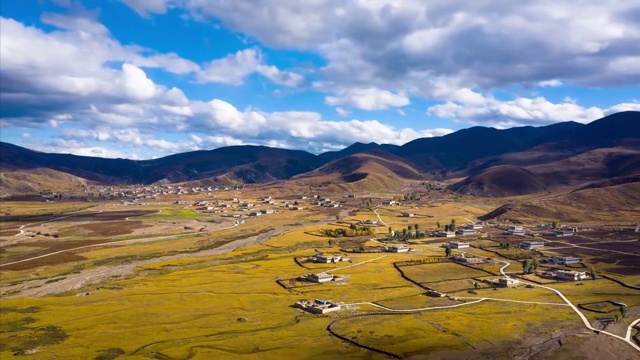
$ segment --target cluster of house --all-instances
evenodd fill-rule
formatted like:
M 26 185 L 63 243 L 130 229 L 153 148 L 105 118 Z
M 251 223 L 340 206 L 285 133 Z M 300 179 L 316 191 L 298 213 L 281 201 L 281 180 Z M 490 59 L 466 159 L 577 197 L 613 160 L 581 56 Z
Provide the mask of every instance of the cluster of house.
M 631 232 L 640 232 L 640 226 L 634 226 L 636 227 L 632 227 L 624 229 L 624 231 Z
M 330 300 L 322 300 L 316 299 L 314 300 L 302 300 L 295 303 L 294 307 L 316 314 L 324 314 L 332 312 L 339 311 L 341 308 L 340 304 L 337 303 Z
M 330 263 L 347 262 L 351 260 L 349 259 L 351 258 L 340 255 L 334 254 L 335 255 L 330 255 L 328 256 L 321 253 L 319 253 L 315 255 L 308 258 L 308 260 L 313 262 L 316 263 Z
M 577 228 L 575 227 L 567 227 L 553 231 L 553 233 L 551 235 L 558 237 L 572 236 L 577 232 Z
M 476 235 L 478 230 L 483 229 L 484 225 L 480 223 L 475 223 L 477 224 L 472 224 L 463 226 L 459 228 L 456 232 L 450 231 L 441 231 L 436 234 L 437 237 L 446 237 L 444 238 L 454 237 L 457 235 L 465 236 L 472 235 Z
M 521 236 L 525 236 L 528 234 L 527 233 L 522 227 L 518 226 L 509 226 L 508 229 L 502 234 L 508 235 Z
M 311 201 L 311 204 L 314 205 L 331 208 L 335 208 L 340 207 L 340 204 L 337 202 L 325 197 L 321 197 L 318 195 L 314 195 L 315 200 Z

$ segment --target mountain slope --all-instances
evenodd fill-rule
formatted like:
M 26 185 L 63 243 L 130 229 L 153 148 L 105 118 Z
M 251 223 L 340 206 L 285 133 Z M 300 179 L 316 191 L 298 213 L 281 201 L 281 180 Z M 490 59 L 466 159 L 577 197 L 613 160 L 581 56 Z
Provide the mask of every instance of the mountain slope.
M 80 190 L 88 184 L 87 180 L 65 173 L 59 171 L 43 168 L 37 168 L 28 170 L 4 171 L 0 172 L 0 196 L 16 195 L 21 194 L 32 194 L 44 191 L 75 191 Z
M 546 190 L 546 184 L 544 178 L 529 171 L 523 168 L 509 165 L 503 165 L 490 168 L 448 187 L 454 192 L 467 195 L 491 197 L 501 197 L 522 195 L 540 192 Z

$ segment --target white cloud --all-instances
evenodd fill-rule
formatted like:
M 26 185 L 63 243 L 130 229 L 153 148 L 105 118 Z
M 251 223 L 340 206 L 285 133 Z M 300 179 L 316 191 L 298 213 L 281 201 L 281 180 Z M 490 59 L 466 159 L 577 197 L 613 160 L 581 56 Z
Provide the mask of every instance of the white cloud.
M 562 82 L 561 81 L 556 79 L 552 79 L 552 80 L 539 81 L 538 86 L 543 87 L 557 87 L 562 86 Z
M 304 76 L 293 72 L 283 71 L 274 66 L 265 64 L 263 56 L 259 50 L 255 48 L 251 48 L 236 52 L 220 59 L 214 60 L 205 64 L 202 70 L 198 74 L 198 81 L 203 83 L 212 82 L 240 85 L 244 83 L 245 78 L 254 73 L 257 73 L 269 79 L 277 84 L 292 87 L 297 86 L 304 81 Z
M 358 88 L 341 91 L 337 96 L 327 96 L 324 101 L 329 105 L 335 106 L 340 105 L 345 105 L 365 110 L 384 110 L 393 107 L 400 107 L 408 105 L 410 102 L 409 98 L 405 95 L 401 93 L 395 93 L 370 87 L 368 88 Z

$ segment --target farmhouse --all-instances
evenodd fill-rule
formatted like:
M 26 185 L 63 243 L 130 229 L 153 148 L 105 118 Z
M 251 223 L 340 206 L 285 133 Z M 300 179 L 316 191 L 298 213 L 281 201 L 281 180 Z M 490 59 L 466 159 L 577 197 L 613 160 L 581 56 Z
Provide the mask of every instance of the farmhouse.
M 392 247 L 388 247 L 384 250 L 387 252 L 400 253 L 405 252 L 409 252 L 411 249 L 405 246 L 390 246 Z
M 263 214 L 260 212 L 253 212 L 249 213 L 249 216 L 260 216 Z
M 529 250 L 537 248 L 544 247 L 544 242 L 540 241 L 526 241 L 524 242 L 523 242 L 519 245 L 521 248 Z
M 426 293 L 426 295 L 433 297 L 444 297 L 447 295 L 445 294 L 435 290 L 428 290 Z
M 557 237 L 573 236 L 574 235 L 574 231 L 571 229 L 564 229 L 555 231 L 554 232 L 553 234 Z
M 389 201 L 384 201 L 382 204 L 385 206 L 392 206 L 396 204 L 397 204 L 397 202 L 393 200 L 387 200 Z
M 515 226 L 510 226 L 506 232 L 504 233 L 507 235 L 524 236 L 526 235 L 526 231 L 521 228 L 523 227 Z
M 444 237 L 448 238 L 451 237 L 455 237 L 455 232 L 451 232 L 447 231 L 448 232 L 440 232 L 436 235 L 439 237 Z
M 483 260 L 479 258 L 475 257 L 474 257 L 455 256 L 451 259 L 455 262 L 469 264 L 476 264 L 483 263 Z
M 580 263 L 581 259 L 576 257 L 553 257 L 549 259 L 549 261 L 555 264 L 565 265 L 574 264 Z
M 503 277 L 498 280 L 498 285 L 502 287 L 509 287 L 516 286 L 518 285 L 520 281 L 518 279 Z
M 264 214 L 271 214 L 275 213 L 275 211 L 271 209 L 264 209 L 259 211 L 261 212 L 259 213 Z
M 587 274 L 584 272 L 558 270 L 556 273 L 556 278 L 561 280 L 565 280 L 576 281 L 587 279 Z
M 451 249 L 469 248 L 469 243 L 465 242 L 459 242 L 453 241 L 448 243 L 449 247 L 453 248 Z
M 314 256 L 313 256 L 308 259 L 316 263 L 336 263 L 342 261 L 348 261 L 351 260 L 347 257 L 343 257 L 340 255 L 325 256 L 324 254 L 320 253 L 319 253 Z
M 476 234 L 476 230 L 472 229 L 462 228 L 457 231 L 457 234 L 465 236 L 466 235 L 472 235 Z
M 416 214 L 403 212 L 402 215 L 402 217 L 414 217 L 415 215 Z
M 302 210 L 305 208 L 301 206 L 292 206 L 288 208 L 291 210 L 296 210 L 294 211 Z
M 472 225 L 472 229 L 476 230 L 483 229 L 483 224 L 479 223 L 477 223 Z
M 306 276 L 306 280 L 313 282 L 319 283 L 323 283 L 331 281 L 334 279 L 334 276 L 330 274 L 326 273 L 322 272 L 324 273 L 314 274 L 309 274 Z
M 249 203 L 245 202 L 246 203 L 241 204 L 241 207 L 247 208 L 252 207 L 254 207 L 254 204 L 253 203 Z
M 325 314 L 331 312 L 338 311 L 341 309 L 340 305 L 328 300 L 321 300 L 315 299 L 317 300 L 303 300 L 296 302 L 294 306 L 303 310 L 316 314 Z

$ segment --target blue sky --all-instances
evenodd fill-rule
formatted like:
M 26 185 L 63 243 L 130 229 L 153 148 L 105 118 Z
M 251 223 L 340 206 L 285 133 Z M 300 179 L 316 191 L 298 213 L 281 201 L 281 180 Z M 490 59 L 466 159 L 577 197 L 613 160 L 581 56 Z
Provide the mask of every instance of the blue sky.
M 339 149 L 357 141 L 402 144 L 419 137 L 441 136 L 459 129 L 478 125 L 502 128 L 527 125 L 539 126 L 569 120 L 586 123 L 618 111 L 640 109 L 640 7 L 632 2 L 583 0 L 563 3 L 546 0 L 525 4 L 490 0 L 468 4 L 449 1 L 391 0 L 228 1 L 170 0 L 75 1 L 6 0 L 1 6 L 0 45 L 1 140 L 42 151 L 108 157 L 153 158 L 179 152 L 245 144 L 256 144 L 320 152 Z

